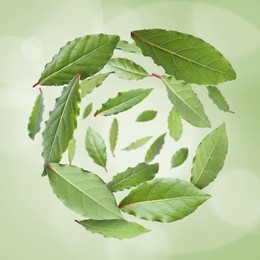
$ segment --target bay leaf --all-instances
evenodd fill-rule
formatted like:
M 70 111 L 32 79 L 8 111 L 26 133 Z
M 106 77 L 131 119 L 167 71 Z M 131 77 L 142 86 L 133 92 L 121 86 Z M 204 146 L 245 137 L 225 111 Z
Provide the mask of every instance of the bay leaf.
M 68 148 L 68 159 L 70 164 L 71 164 L 74 158 L 76 149 L 76 139 L 73 137 L 70 142 Z
M 46 123 L 45 129 L 43 133 L 43 151 L 42 155 L 44 159 L 45 163 L 54 162 L 60 162 L 62 155 L 67 149 L 70 142 L 73 137 L 75 129 L 77 128 L 77 119 L 79 115 L 80 109 L 79 105 L 81 101 L 80 94 L 80 86 L 79 81 L 80 75 L 74 77 L 70 83 L 63 90 L 60 97 L 56 99 L 55 105 L 54 109 L 50 113 L 48 121 Z
M 131 238 L 135 237 L 148 232 L 151 231 L 138 224 L 133 222 L 129 222 L 125 220 L 121 219 L 105 220 L 96 220 L 88 219 L 90 220 L 76 221 L 76 222 L 83 226 L 87 230 L 93 233 L 98 233 L 102 235 L 106 238 L 128 239 Z
M 106 165 L 107 161 L 107 157 L 106 146 L 104 141 L 100 134 L 90 127 L 89 127 L 86 134 L 85 142 L 85 146 L 87 151 L 89 155 L 97 165 L 104 167 L 104 168 L 107 172 Z
M 190 183 L 179 179 L 163 178 L 158 178 L 142 184 L 131 191 L 127 197 L 122 200 L 119 206 L 121 210 L 135 216 L 146 220 L 164 222 L 172 222 L 180 219 L 192 213 L 210 197 L 202 191 Z
M 119 40 L 118 36 L 114 35 L 96 34 L 77 38 L 69 42 L 59 50 L 61 51 L 53 57 L 51 62 L 46 65 L 44 71 L 43 71 L 39 80 L 34 86 L 39 84 L 44 85 L 62 85 L 66 84 L 71 81 L 73 76 L 79 73 L 81 74 L 81 79 L 84 79 L 93 75 L 100 71 L 104 67 L 107 62 L 112 56 L 117 44 Z
M 188 83 L 203 84 L 211 84 L 216 85 L 223 82 L 236 79 L 236 74 L 230 63 L 228 61 L 222 54 L 211 45 L 201 39 L 188 34 L 182 33 L 175 31 L 170 31 L 159 29 L 150 29 L 148 30 L 138 30 L 131 33 L 133 40 L 136 42 L 137 46 L 141 48 L 143 54 L 152 58 L 157 65 L 162 66 L 167 74 L 173 75 L 176 79 L 184 81 Z
M 89 116 L 92 111 L 93 107 L 93 103 L 89 103 L 91 104 L 87 105 L 85 109 L 84 108 L 83 119 L 85 119 Z
M 161 149 L 162 149 L 164 143 L 165 135 L 166 135 L 165 133 L 163 134 L 156 139 L 147 151 L 146 155 L 145 156 L 145 162 L 148 163 L 152 161 L 155 157 L 155 156 L 159 154 Z
M 182 148 L 175 152 L 175 153 L 172 157 L 171 162 L 171 166 L 172 168 L 177 167 L 183 164 L 186 160 L 188 156 L 188 149 L 186 148 Z
M 181 137 L 183 129 L 182 122 L 180 116 L 174 107 L 170 112 L 168 118 L 168 128 L 170 136 L 176 141 L 178 141 Z
M 137 166 L 133 167 L 129 167 L 126 171 L 119 173 L 113 177 L 112 181 L 107 184 L 108 188 L 113 192 L 120 191 L 134 187 L 143 182 L 148 181 L 154 178 L 159 169 L 159 163 L 153 164 L 139 163 Z
M 117 77 L 128 80 L 139 80 L 149 76 L 148 72 L 143 68 L 141 66 L 130 60 L 125 58 L 114 58 L 110 60 L 109 60 L 107 64 L 110 70 L 114 71 Z
M 138 122 L 145 122 L 153 120 L 156 116 L 157 115 L 157 111 L 151 110 L 148 110 L 144 111 L 140 114 L 139 115 L 136 120 Z
M 55 194 L 63 203 L 66 206 L 75 212 L 85 217 L 86 217 L 98 220 L 113 219 L 121 219 L 122 216 L 116 204 L 115 198 L 104 182 L 95 174 L 84 170 L 75 166 L 67 165 L 63 165 L 55 163 L 48 164 L 46 169 L 52 189 Z
M 39 94 L 35 102 L 29 119 L 28 126 L 28 135 L 33 141 L 36 135 L 40 130 L 40 126 L 43 118 L 44 106 L 44 102 L 43 95 L 41 94 Z
M 176 110 L 182 118 L 194 126 L 199 127 L 211 127 L 211 125 L 202 105 L 196 94 L 192 89 L 191 86 L 181 81 L 177 81 L 174 77 L 162 76 L 162 80 L 167 88 L 169 98 Z
M 196 154 L 193 160 L 192 174 L 191 181 L 197 187 L 202 189 L 209 185 L 217 176 L 219 172 L 223 167 L 228 149 L 228 140 L 227 138 L 225 124 L 222 124 L 217 128 L 205 137 L 196 150 Z
M 142 101 L 150 94 L 153 89 L 136 89 L 124 92 L 119 92 L 117 96 L 114 98 L 110 98 L 106 103 L 102 104 L 102 108 L 98 110 L 95 112 L 95 116 L 99 115 L 100 114 L 106 116 L 118 114 L 118 113 L 123 112 L 130 109 L 134 106 L 138 104 Z
M 146 136 L 148 137 L 144 137 L 137 140 L 133 142 L 123 149 L 123 150 L 128 151 L 136 149 L 143 146 L 144 145 L 153 137 L 151 136 Z
M 109 134 L 110 147 L 111 153 L 112 153 L 114 157 L 115 156 L 114 153 L 117 142 L 118 136 L 119 127 L 118 122 L 116 118 L 114 118 L 113 122 L 112 122 Z

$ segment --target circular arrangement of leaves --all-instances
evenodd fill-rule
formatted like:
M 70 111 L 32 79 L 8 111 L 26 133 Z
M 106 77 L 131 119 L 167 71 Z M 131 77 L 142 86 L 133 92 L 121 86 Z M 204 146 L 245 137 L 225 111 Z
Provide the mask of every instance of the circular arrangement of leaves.
M 121 239 L 134 237 L 149 231 L 138 223 L 130 222 L 123 217 L 122 212 L 128 213 L 145 220 L 163 222 L 171 222 L 181 219 L 195 211 L 198 207 L 210 198 L 202 189 L 211 183 L 223 167 L 228 147 L 228 142 L 224 123 L 208 134 L 199 145 L 194 156 L 190 182 L 175 178 L 156 178 L 159 168 L 159 163 L 150 164 L 160 152 L 167 134 L 177 142 L 182 136 L 182 120 L 201 128 L 212 126 L 198 97 L 190 84 L 208 85 L 209 96 L 220 110 L 230 112 L 228 104 L 216 85 L 236 78 L 236 73 L 225 57 L 211 45 L 194 36 L 178 32 L 159 29 L 137 30 L 130 34 L 134 42 L 130 43 L 122 40 L 116 35 L 97 34 L 74 39 L 66 44 L 45 67 L 38 82 L 34 86 L 65 86 L 60 96 L 56 99 L 54 109 L 50 112 L 43 133 L 43 149 L 44 167 L 43 176 L 47 175 L 54 193 L 70 209 L 88 219 L 77 222 L 91 232 L 101 234 L 105 237 L 112 237 Z M 127 80 L 140 80 L 150 76 L 160 80 L 165 87 L 173 107 L 168 116 L 168 131 L 155 138 L 146 153 L 144 161 L 114 176 L 107 184 L 96 174 L 71 164 L 76 151 L 76 141 L 74 136 L 80 111 L 81 100 L 91 93 L 105 81 L 112 73 L 120 78 Z M 142 102 L 154 90 L 150 88 L 141 88 L 122 92 L 109 99 L 95 112 L 93 116 L 111 116 L 128 110 Z M 86 131 L 85 146 L 88 154 L 96 164 L 107 170 L 107 150 L 104 138 L 90 126 Z M 122 51 L 151 57 L 154 62 L 165 70 L 166 75 L 151 74 L 133 61 L 125 58 L 112 58 L 115 49 Z M 29 135 L 33 140 L 40 129 L 44 108 L 43 94 L 41 89 L 35 103 L 28 124 Z M 119 121 L 114 116 L 109 133 L 110 150 L 113 156 L 117 145 Z M 172 156 L 171 167 L 178 167 L 188 158 L 188 148 L 181 148 Z M 157 115 L 157 110 L 146 110 L 137 116 L 136 122 L 152 121 Z M 125 151 L 134 150 L 144 145 L 154 137 L 144 136 L 124 148 Z M 117 205 L 114 193 L 131 189 L 128 195 Z M 92 114 L 93 104 L 91 103 L 84 110 L 83 119 Z M 69 164 L 60 164 L 63 154 L 68 150 Z M 104 73 L 99 72 L 106 66 L 111 71 Z

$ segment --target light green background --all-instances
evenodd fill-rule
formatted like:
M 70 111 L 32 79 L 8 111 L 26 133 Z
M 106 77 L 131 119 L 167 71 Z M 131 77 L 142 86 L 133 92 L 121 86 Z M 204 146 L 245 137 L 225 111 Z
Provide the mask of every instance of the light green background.
M 86 259 L 123 260 L 133 259 L 168 260 L 206 260 L 210 259 L 239 260 L 255 260 L 260 259 L 259 243 L 260 239 L 260 174 L 259 170 L 260 96 L 259 77 L 260 59 L 260 20 L 259 16 L 260 2 L 256 0 L 239 1 L 235 0 L 176 1 L 142 0 L 121 1 L 117 0 L 34 1 L 30 0 L 10 0 L 1 3 L 0 56 L 0 137 L 1 178 L 0 187 L 1 215 L 0 228 L 0 260 L 43 260 L 47 259 L 80 260 Z M 164 28 L 182 31 L 199 36 L 216 46 L 232 63 L 238 75 L 237 81 L 223 84 L 222 89 L 235 115 L 221 113 L 208 101 L 206 89 L 199 87 L 194 88 L 201 97 L 214 127 L 226 120 L 230 146 L 226 164 L 218 179 L 206 191 L 213 195 L 211 199 L 194 214 L 176 223 L 166 224 L 140 222 L 154 231 L 135 239 L 120 241 L 103 238 L 85 231 L 72 220 L 81 218 L 63 206 L 52 193 L 49 187 L 47 178 L 40 178 L 42 167 L 40 135 L 33 143 L 27 136 L 27 120 L 32 104 L 38 93 L 30 87 L 36 82 L 44 66 L 64 43 L 78 36 L 101 32 L 119 34 L 126 39 L 130 39 L 129 31 L 141 28 Z M 96 108 L 110 96 L 115 95 L 118 91 L 135 87 L 156 87 L 155 93 L 140 106 L 118 117 L 121 123 L 119 148 L 123 147 L 136 138 L 148 133 L 158 135 L 165 131 L 165 122 L 170 105 L 160 101 L 166 97 L 163 88 L 156 79 L 127 83 L 112 76 L 104 86 L 96 91 L 84 104 L 95 100 Z M 192 157 L 198 144 L 208 130 L 195 129 L 185 123 L 184 135 L 181 142 L 176 144 L 168 139 L 163 153 L 157 158 L 163 165 L 160 172 L 160 176 L 173 176 L 188 179 Z M 143 159 L 146 147 L 135 153 L 124 154 L 118 149 L 117 159 L 109 158 L 110 173 L 106 174 L 87 157 L 83 142 L 86 127 L 89 123 L 105 136 L 112 118 L 81 121 L 76 135 L 81 141 L 78 145 L 76 163 L 96 171 L 105 179 L 109 179 L 112 174 Z M 190 158 L 184 166 L 175 171 L 170 171 L 168 163 L 173 152 L 182 146 L 190 147 Z M 137 113 L 146 108 L 154 108 L 159 110 L 156 127 L 149 123 L 145 126 L 133 123 Z M 44 89 L 48 110 L 53 106 L 54 96 L 60 92 L 59 88 Z M 152 72 L 162 72 L 148 59 L 142 59 L 134 55 L 133 57 Z

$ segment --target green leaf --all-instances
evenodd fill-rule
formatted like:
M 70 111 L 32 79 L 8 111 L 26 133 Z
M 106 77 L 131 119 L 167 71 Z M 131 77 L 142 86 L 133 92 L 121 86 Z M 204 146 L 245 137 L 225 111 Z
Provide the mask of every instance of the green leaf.
M 157 115 L 157 111 L 151 110 L 145 110 L 147 111 L 143 111 L 137 118 L 136 121 L 139 122 L 144 122 L 153 120 L 156 116 Z
M 115 219 L 113 220 L 89 220 L 77 221 L 77 222 L 89 231 L 93 233 L 98 233 L 102 235 L 107 238 L 109 238 L 126 239 L 136 237 L 147 232 L 151 231 L 138 224 L 133 222 L 129 222 L 125 220 L 121 219 Z
M 128 80 L 139 80 L 149 76 L 148 72 L 139 65 L 132 61 L 125 58 L 113 58 L 115 59 L 111 59 L 108 63 L 108 68 L 109 66 L 110 70 L 115 71 L 116 75 L 120 78 Z
M 85 140 L 85 146 L 87 151 L 89 155 L 97 165 L 104 167 L 104 168 L 107 172 L 106 166 L 107 160 L 106 146 L 104 141 L 100 134 L 90 127 L 89 127 L 87 131 L 86 137 Z
M 172 168 L 177 167 L 184 163 L 188 156 L 188 149 L 186 148 L 182 148 L 178 150 L 173 156 L 171 160 L 171 166 Z
M 228 149 L 228 141 L 226 133 L 225 124 L 223 124 L 217 128 L 205 137 L 203 141 L 200 144 L 197 149 L 196 154 L 193 160 L 193 164 L 191 182 L 199 188 L 203 188 L 207 186 L 216 178 L 218 173 L 223 167 L 226 156 Z
M 229 80 L 233 80 L 236 78 L 236 74 L 231 65 L 223 55 L 208 43 L 199 38 L 186 34 L 174 31 L 169 31 L 158 29 L 151 29 L 149 30 L 141 30 L 132 32 L 132 37 L 140 48 L 145 56 L 150 56 L 156 64 L 163 67 L 167 74 L 173 75 L 177 80 L 183 80 L 188 83 L 203 84 L 211 84 L 215 85 Z
M 229 107 L 229 106 L 226 100 L 222 94 L 219 89 L 213 86 L 209 86 L 207 87 L 209 95 L 213 102 L 219 109 L 224 111 L 225 112 L 230 112 Z
M 181 137 L 183 129 L 182 122 L 180 117 L 177 111 L 173 108 L 170 112 L 168 118 L 168 127 L 170 136 L 176 141 L 178 141 Z
M 161 149 L 162 149 L 164 142 L 165 136 L 166 134 L 165 133 L 163 134 L 157 138 L 147 151 L 146 155 L 145 156 L 145 162 L 148 163 L 152 161 L 155 157 L 155 156 L 159 154 Z
M 120 206 L 121 210 L 135 216 L 146 220 L 164 222 L 172 222 L 181 219 L 195 211 L 195 209 L 211 197 L 200 190 L 190 183 L 179 179 L 159 178 L 142 184 L 130 192 L 128 196 L 121 201 Z
M 58 162 L 62 159 L 62 154 L 66 151 L 70 142 L 73 137 L 74 132 L 77 127 L 77 118 L 79 114 L 80 110 L 79 105 L 81 101 L 80 94 L 80 88 L 79 79 L 80 75 L 78 75 L 64 88 L 60 97 L 56 99 L 54 110 L 50 114 L 45 129 L 43 133 L 43 151 L 42 155 L 46 163 L 53 162 Z
M 162 76 L 162 80 L 167 88 L 169 98 L 175 107 L 175 108 L 182 118 L 194 126 L 199 127 L 211 127 L 211 125 L 206 114 L 205 115 L 204 109 L 196 94 L 192 89 L 191 86 L 181 81 L 174 80 L 174 77 Z
M 51 62 L 46 65 L 37 84 L 46 85 L 63 85 L 67 83 L 72 79 L 73 75 L 80 73 L 81 75 L 81 79 L 84 79 L 88 77 L 93 75 L 101 70 L 107 62 L 112 56 L 117 44 L 119 40 L 119 36 L 113 35 L 98 34 L 96 35 L 91 35 L 74 39 L 73 41 L 68 42 L 65 46 L 60 49 L 59 53 L 54 56 Z
M 34 104 L 28 124 L 28 135 L 33 141 L 36 135 L 40 130 L 40 127 L 42 120 L 43 113 L 44 109 L 43 96 L 41 93 L 37 98 Z
M 95 116 L 101 114 L 105 116 L 113 115 L 130 109 L 134 106 L 138 104 L 142 101 L 150 94 L 153 89 L 135 89 L 129 91 L 123 92 L 119 92 L 117 96 L 117 97 L 109 99 L 106 103 L 102 104 L 102 108 L 97 111 L 96 110 Z
M 89 103 L 91 104 L 87 105 L 84 111 L 83 115 L 83 119 L 87 118 L 90 114 L 92 111 L 93 107 L 93 103 Z
M 70 164 L 71 164 L 73 160 L 75 155 L 76 145 L 76 139 L 73 137 L 69 144 L 68 149 L 68 159 Z
M 114 72 L 107 72 L 109 73 L 99 74 L 95 75 L 90 78 L 89 78 L 85 80 L 81 81 L 81 98 L 83 98 L 87 95 L 93 92 L 95 88 L 101 86 L 104 81 L 109 75 L 113 73 Z
M 139 54 L 142 53 L 140 48 L 136 46 L 135 42 L 130 43 L 126 41 L 122 40 L 121 39 L 118 43 L 116 48 L 125 52 L 131 53 L 135 53 Z
M 98 176 L 93 173 L 89 172 L 77 167 L 68 165 L 62 165 L 54 163 L 47 165 L 47 172 L 52 189 L 58 198 L 69 208 L 82 216 L 98 220 L 113 219 L 121 219 L 122 217 L 120 212 L 116 204 L 115 198 L 106 185 Z
M 153 136 L 146 136 L 148 137 L 144 137 L 137 140 L 133 142 L 123 149 L 123 150 L 128 151 L 136 149 L 146 144 L 152 137 Z
M 154 178 L 159 169 L 159 165 L 158 163 L 150 165 L 145 163 L 139 163 L 138 165 L 132 168 L 130 167 L 125 171 L 121 173 L 119 173 L 113 177 L 112 181 L 107 184 L 108 188 L 113 192 L 120 191 L 134 187 L 143 182 L 151 180 Z
M 116 118 L 115 117 L 111 125 L 109 136 L 110 145 L 110 149 L 114 157 L 114 153 L 117 142 L 118 136 L 118 122 Z

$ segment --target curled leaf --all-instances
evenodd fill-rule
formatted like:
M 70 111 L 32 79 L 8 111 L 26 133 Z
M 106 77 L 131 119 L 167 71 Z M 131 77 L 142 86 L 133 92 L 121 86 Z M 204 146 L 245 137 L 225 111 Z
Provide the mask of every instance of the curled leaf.
M 118 133 L 119 129 L 118 122 L 116 118 L 115 117 L 111 125 L 109 136 L 110 145 L 110 149 L 114 157 L 114 153 L 117 142 L 118 137 Z
M 136 149 L 143 146 L 144 145 L 153 137 L 151 136 L 146 136 L 148 137 L 144 137 L 137 140 L 133 142 L 123 149 L 123 150 L 128 151 Z
M 155 156 L 159 154 L 161 149 L 162 149 L 164 143 L 165 135 L 167 134 L 163 134 L 157 138 L 147 151 L 146 155 L 145 156 L 145 162 L 148 163 L 152 161 L 155 157 Z
M 75 221 L 78 223 L 83 226 L 87 230 L 93 233 L 98 233 L 102 235 L 107 238 L 127 239 L 135 237 L 148 232 L 151 231 L 138 224 L 133 222 L 129 222 L 125 220 L 121 219 L 107 220 L 93 220 L 89 219 L 91 220 Z
M 28 131 L 29 137 L 33 140 L 38 132 L 40 131 L 40 127 L 42 120 L 43 113 L 44 109 L 43 96 L 42 94 L 39 94 L 34 104 L 28 124 Z

